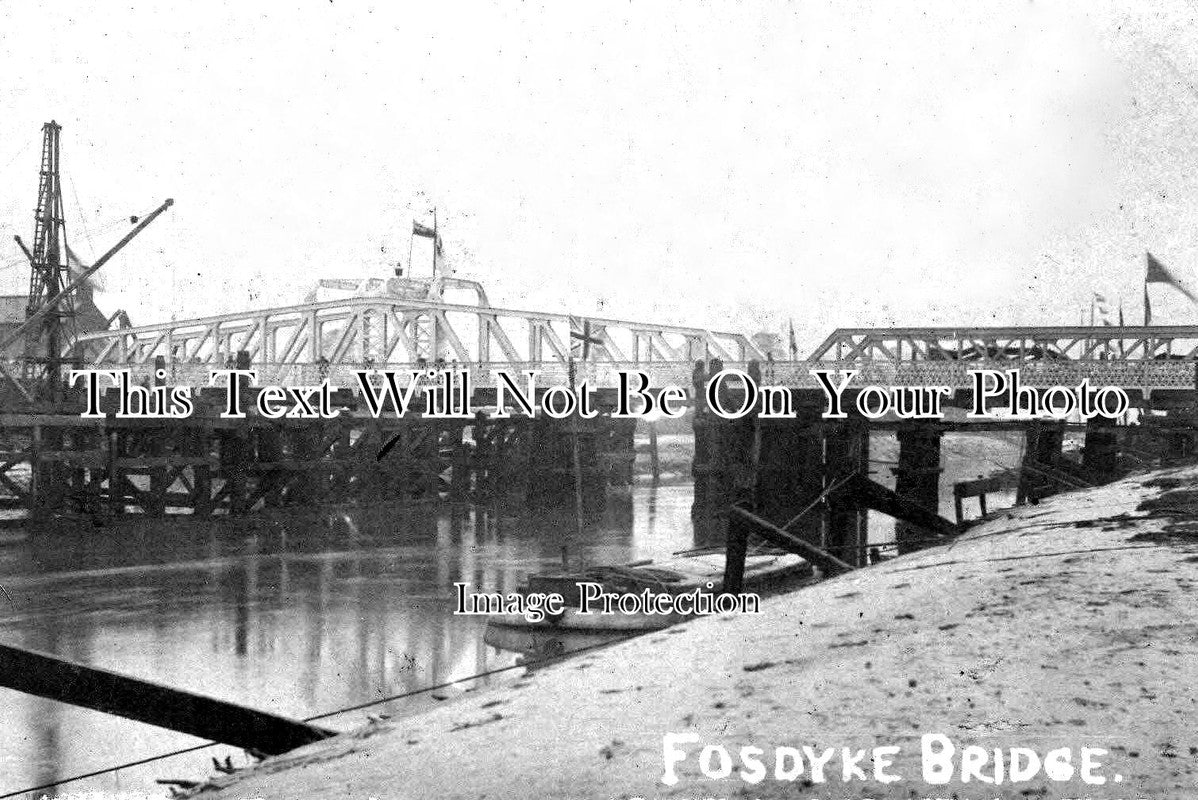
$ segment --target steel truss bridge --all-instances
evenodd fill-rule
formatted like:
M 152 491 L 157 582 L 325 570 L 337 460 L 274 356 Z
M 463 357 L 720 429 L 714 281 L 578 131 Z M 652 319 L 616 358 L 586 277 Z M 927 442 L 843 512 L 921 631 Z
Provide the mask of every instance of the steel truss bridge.
M 73 346 L 73 355 L 89 366 L 129 369 L 139 377 L 152 375 L 157 357 L 163 358 L 170 382 L 206 386 L 211 369 L 225 368 L 236 352 L 247 351 L 261 382 L 311 386 L 325 379 L 338 386 L 356 386 L 353 371 L 368 368 L 403 370 L 446 366 L 470 370 L 476 386 L 492 385 L 491 369 L 540 369 L 543 385 L 565 382 L 572 361 L 579 380 L 588 379 L 593 387 L 613 386 L 617 370 L 640 369 L 657 385 L 689 386 L 696 361 L 718 359 L 726 366 L 747 369 L 750 361 L 761 362 L 764 383 L 816 389 L 810 369 L 858 369 L 854 383 L 971 386 L 969 370 L 1021 368 L 1021 381 L 1029 386 L 1074 385 L 1087 377 L 1093 385 L 1116 385 L 1141 391 L 1194 389 L 1198 347 L 1198 326 L 1104 327 L 851 328 L 835 330 L 806 360 L 772 361 L 744 334 L 676 326 L 383 296 L 356 297 L 81 334 Z
M 341 387 L 357 386 L 353 372 L 365 368 L 401 370 L 447 367 L 470 370 L 475 386 L 493 385 L 492 370 L 539 370 L 541 385 L 566 382 L 572 360 L 579 380 L 589 379 L 594 387 L 614 386 L 616 370 L 639 368 L 648 371 L 655 383 L 689 385 L 695 360 L 716 359 L 741 366 L 766 355 L 744 334 L 611 319 L 387 297 L 350 298 L 90 333 L 78 336 L 72 352 L 88 366 L 130 370 L 139 376 L 151 376 L 158 357 L 164 360 L 170 382 L 205 386 L 212 369 L 225 368 L 237 351 L 247 351 L 262 383 L 312 386 L 324 380 Z
M 1146 327 L 1066 326 L 1058 327 L 1023 327 L 838 329 L 816 348 L 803 368 L 860 369 L 856 383 L 945 385 L 963 389 L 973 385 L 968 372 L 980 369 L 1006 370 L 1019 367 L 1021 383 L 1031 386 L 1073 386 L 1088 378 L 1092 386 L 1110 385 L 1139 390 L 1147 396 L 1154 390 L 1195 390 L 1198 371 L 1198 326 L 1150 326 Z

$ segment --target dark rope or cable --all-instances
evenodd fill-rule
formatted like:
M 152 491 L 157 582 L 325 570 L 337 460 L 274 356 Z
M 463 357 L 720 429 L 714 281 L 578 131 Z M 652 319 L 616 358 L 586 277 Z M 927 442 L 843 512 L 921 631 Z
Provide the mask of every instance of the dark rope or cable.
M 450 687 L 457 684 L 489 677 L 498 674 L 576 655 L 626 641 L 643 633 L 638 632 L 616 637 L 611 640 L 550 656 L 543 657 L 485 671 L 458 679 L 378 699 L 304 718 L 301 722 L 310 722 Z M 222 744 L 213 741 L 115 766 L 0 795 L 0 800 L 55 787 L 65 784 L 193 752 Z
M 145 764 L 171 757 L 208 748 L 219 743 L 213 742 L 194 746 L 189 748 L 149 757 L 136 761 L 83 774 L 78 775 L 18 791 L 0 795 L 0 798 L 9 798 L 58 786 L 64 784 L 102 775 L 107 773 Z

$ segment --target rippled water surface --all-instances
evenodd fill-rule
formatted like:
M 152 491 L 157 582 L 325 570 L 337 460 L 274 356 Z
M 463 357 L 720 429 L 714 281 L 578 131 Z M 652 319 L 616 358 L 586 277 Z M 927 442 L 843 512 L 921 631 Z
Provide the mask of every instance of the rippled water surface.
M 483 591 L 511 591 L 528 572 L 559 566 L 563 535 L 575 526 L 571 509 L 533 515 L 521 509 L 427 507 L 336 511 L 287 518 L 177 522 L 141 520 L 102 528 L 0 536 L 0 640 L 295 718 L 303 718 L 516 664 L 524 656 L 483 643 L 485 620 L 451 615 L 454 582 L 466 582 Z M 202 743 L 193 737 L 0 688 L 0 794 Z M 570 553 L 594 563 L 618 563 L 665 555 L 692 545 L 691 488 L 685 481 L 654 487 L 641 480 L 629 491 L 612 491 L 604 515 L 589 522 L 582 538 L 570 533 Z M 240 749 L 213 748 L 63 786 L 60 793 L 98 790 L 166 793 L 158 778 L 198 779 L 211 773 L 211 758 L 231 756 L 235 765 L 248 763 Z M 1016 460 L 1017 445 L 988 443 L 984 453 L 973 442 L 945 440 L 945 485 Z M 371 708 L 369 712 L 418 713 L 463 691 L 461 685 Z M 881 440 L 871 450 L 874 478 L 890 484 L 893 445 Z M 366 723 L 366 710 L 324 720 L 323 725 L 344 730 Z M 517 677 L 516 669 L 475 683 L 482 686 Z M 872 524 L 876 538 L 889 538 L 890 524 Z M 942 512 L 951 515 L 951 493 L 945 491 Z

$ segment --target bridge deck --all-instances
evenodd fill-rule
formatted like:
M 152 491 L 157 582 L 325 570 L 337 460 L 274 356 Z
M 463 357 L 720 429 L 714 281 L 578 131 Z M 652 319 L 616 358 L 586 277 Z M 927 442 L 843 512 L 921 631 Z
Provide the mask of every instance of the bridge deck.
M 474 387 L 494 386 L 493 370 L 539 370 L 538 385 L 566 384 L 572 361 L 578 378 L 597 388 L 614 388 L 619 371 L 645 371 L 654 386 L 690 386 L 693 366 L 697 360 L 719 359 L 727 366 L 746 370 L 751 359 L 761 362 L 763 383 L 803 389 L 819 389 L 811 369 L 858 369 L 853 385 L 938 385 L 969 389 L 972 370 L 1020 368 L 1022 384 L 1035 387 L 1076 385 L 1081 381 L 1142 391 L 1194 389 L 1198 351 L 1198 326 L 1106 327 L 1038 327 L 838 329 L 805 360 L 771 362 L 749 337 L 737 333 L 601 318 L 422 301 L 359 297 L 85 334 L 74 344 L 86 365 L 131 370 L 137 379 L 152 378 L 156 357 L 165 360 L 168 383 L 206 386 L 211 370 L 225 367 L 234 352 L 248 351 L 262 383 L 313 385 L 325 380 L 339 387 L 356 387 L 355 370 L 373 368 L 399 371 L 445 367 L 468 370 Z
M 856 370 L 849 389 L 858 389 L 866 385 L 947 386 L 955 390 L 973 388 L 972 371 L 1020 369 L 1020 382 L 1029 387 L 1076 386 L 1085 378 L 1092 387 L 1113 385 L 1136 391 L 1195 390 L 1196 361 L 1036 361 L 984 360 L 964 362 L 914 362 L 905 364 L 847 361 L 761 362 L 761 384 L 817 391 L 822 386 L 812 373 L 816 370 Z M 626 362 L 586 362 L 575 366 L 575 380 L 596 389 L 616 388 L 619 372 L 647 374 L 652 390 L 674 385 L 689 391 L 692 385 L 692 362 Z M 325 380 L 336 388 L 358 389 L 356 372 L 366 368 L 362 365 L 252 364 L 259 375 L 257 383 L 315 387 Z M 445 368 L 469 373 L 472 388 L 495 388 L 495 371 L 504 370 L 523 387 L 525 371 L 536 370 L 536 388 L 568 384 L 569 366 L 550 362 L 493 362 L 486 364 L 452 363 Z M 212 370 L 227 368 L 220 364 L 167 363 L 165 382 L 171 385 L 208 386 Z M 95 366 L 116 370 L 129 369 L 134 381 L 153 380 L 154 364 L 106 364 Z M 370 366 L 374 370 L 394 370 L 400 377 L 399 385 L 405 386 L 409 372 L 427 370 L 429 365 L 404 362 Z M 725 368 L 749 371 L 749 361 L 725 362 Z

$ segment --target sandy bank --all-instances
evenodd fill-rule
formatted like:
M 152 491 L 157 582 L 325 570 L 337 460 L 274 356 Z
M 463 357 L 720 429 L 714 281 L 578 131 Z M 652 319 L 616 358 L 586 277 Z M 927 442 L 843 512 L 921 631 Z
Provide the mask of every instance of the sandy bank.
M 518 683 L 418 717 L 383 723 L 265 762 L 256 769 L 214 779 L 205 796 L 283 798 L 749 797 L 1186 798 L 1198 797 L 1198 607 L 1194 591 L 1198 568 L 1198 491 L 1198 468 L 1144 476 L 999 515 L 953 544 L 862 570 L 765 603 L 761 615 L 704 619 L 535 672 Z M 920 735 L 941 732 L 959 747 L 1069 749 L 1102 748 L 1104 786 L 1037 778 L 1022 783 L 927 785 L 920 774 Z M 812 783 L 809 769 L 794 783 L 769 776 L 754 786 L 736 776 L 715 781 L 700 774 L 696 758 L 701 744 L 723 744 L 740 769 L 739 747 L 752 744 L 765 750 L 768 767 L 777 745 L 869 749 L 879 745 L 898 745 L 901 753 L 888 771 L 902 780 L 884 785 L 872 779 L 842 781 L 840 756 L 831 761 L 827 783 Z M 663 786 L 663 736 L 668 732 L 698 734 L 675 786 Z

